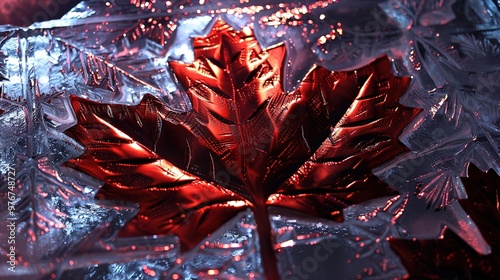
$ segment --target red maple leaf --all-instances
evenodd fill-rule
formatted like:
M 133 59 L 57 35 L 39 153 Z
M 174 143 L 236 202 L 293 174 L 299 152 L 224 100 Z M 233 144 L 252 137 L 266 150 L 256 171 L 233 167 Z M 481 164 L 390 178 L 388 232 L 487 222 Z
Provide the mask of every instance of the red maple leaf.
M 462 179 L 468 198 L 459 201 L 462 206 L 478 227 L 482 235 L 491 247 L 491 253 L 486 255 L 479 254 L 456 234 L 448 229 L 446 229 L 443 237 L 437 240 L 408 240 L 396 239 L 390 240 L 391 247 L 400 257 L 412 279 L 500 279 L 500 201 L 499 197 L 500 189 L 500 178 L 492 169 L 485 173 L 470 163 L 468 170 L 468 176 Z
M 161 102 L 148 94 L 138 106 L 105 105 L 74 97 L 71 101 L 79 122 L 66 133 L 87 147 L 87 152 L 68 164 L 106 182 L 100 193 L 103 198 L 137 201 L 141 204 L 139 215 L 121 232 L 125 234 L 161 234 L 172 233 L 178 235 L 184 249 L 191 248 L 241 210 L 250 206 L 256 220 L 265 271 L 269 279 L 277 279 L 276 260 L 273 249 L 272 235 L 267 208 L 270 205 L 290 208 L 316 216 L 342 221 L 341 210 L 347 206 L 374 198 L 397 193 L 370 173 L 374 167 L 406 150 L 396 137 L 420 110 L 403 107 L 398 101 L 409 85 L 410 78 L 393 76 L 388 59 L 384 57 L 363 68 L 348 72 L 332 72 L 320 67 L 313 67 L 293 94 L 282 91 L 282 75 L 286 47 L 282 44 L 262 50 L 249 27 L 238 32 L 222 21 L 218 21 L 209 35 L 194 40 L 195 61 L 190 65 L 171 61 L 170 66 L 190 99 L 193 109 L 186 114 L 170 110 Z

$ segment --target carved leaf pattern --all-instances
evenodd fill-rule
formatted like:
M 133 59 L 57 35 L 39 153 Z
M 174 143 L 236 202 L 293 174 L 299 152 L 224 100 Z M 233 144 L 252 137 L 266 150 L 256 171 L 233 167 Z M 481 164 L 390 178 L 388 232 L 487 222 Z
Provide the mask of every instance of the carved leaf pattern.
M 392 76 L 389 59 L 381 58 L 364 68 L 348 72 L 332 72 L 320 67 L 312 68 L 295 92 L 287 93 L 282 90 L 282 74 L 286 47 L 282 44 L 262 50 L 249 27 L 237 31 L 219 19 L 210 34 L 194 41 L 195 61 L 191 64 L 170 61 L 170 66 L 190 99 L 193 109 L 186 113 L 173 112 L 153 96 L 147 94 L 140 104 L 135 106 L 101 104 L 75 97 L 71 100 L 79 123 L 65 132 L 88 148 L 80 158 L 70 161 L 69 165 L 107 182 L 100 194 L 104 198 L 137 201 L 142 205 L 139 215 L 122 231 L 124 235 L 174 233 L 179 236 L 184 249 L 191 248 L 243 208 L 250 207 L 255 215 L 263 257 L 275 263 L 267 205 L 281 206 L 337 220 L 342 219 L 341 210 L 351 204 L 396 193 L 371 173 L 371 168 L 405 151 L 397 136 L 420 110 L 402 106 L 397 101 L 408 87 L 409 78 Z M 265 265 L 266 274 L 270 277 L 277 272 Z
M 497 279 L 500 275 L 500 255 L 498 243 L 498 236 L 500 236 L 500 213 L 499 200 L 500 178 L 491 168 L 488 172 L 483 172 L 471 163 L 468 168 L 468 176 L 461 179 L 467 192 L 468 198 L 459 200 L 461 205 L 473 220 L 480 230 L 482 235 L 491 247 L 489 254 L 483 255 L 477 252 L 455 233 L 447 228 L 440 240 L 408 240 L 396 239 L 390 240 L 391 247 L 399 256 L 405 265 L 412 279 Z

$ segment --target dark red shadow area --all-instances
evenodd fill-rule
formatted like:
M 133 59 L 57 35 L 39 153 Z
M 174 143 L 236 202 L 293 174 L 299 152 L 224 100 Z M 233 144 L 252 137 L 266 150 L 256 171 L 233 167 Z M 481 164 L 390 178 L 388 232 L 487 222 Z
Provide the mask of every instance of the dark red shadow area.
M 9 24 L 19 26 L 28 26 L 35 22 L 40 22 L 48 20 L 61 18 L 65 14 L 73 7 L 82 0 L 0 0 L 0 25 Z

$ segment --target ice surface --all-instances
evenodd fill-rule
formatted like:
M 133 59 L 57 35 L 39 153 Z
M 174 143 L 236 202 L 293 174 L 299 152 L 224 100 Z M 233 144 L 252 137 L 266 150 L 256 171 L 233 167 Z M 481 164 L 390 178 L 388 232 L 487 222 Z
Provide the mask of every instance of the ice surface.
M 338 224 L 282 212 L 272 215 L 281 272 L 290 279 L 306 279 L 294 270 L 294 266 L 312 270 L 307 276 L 343 275 L 348 278 L 373 278 L 402 277 L 406 271 L 387 243 L 386 238 L 438 238 L 445 226 L 454 231 L 478 252 L 487 253 L 492 249 L 457 200 L 468 198 L 459 178 L 465 176 L 468 163 L 473 162 L 483 171 L 490 168 L 500 174 L 500 58 L 499 35 L 500 13 L 497 2 L 490 0 L 422 1 L 305 1 L 299 6 L 296 1 L 191 1 L 93 0 L 80 3 L 62 19 L 39 23 L 23 29 L 0 25 L 0 217 L 0 251 L 1 255 L 0 278 L 11 279 L 5 260 L 8 250 L 6 225 L 8 216 L 16 217 L 17 258 L 16 275 L 22 279 L 28 275 L 65 279 L 128 279 L 162 279 L 176 274 L 185 278 L 208 278 L 211 272 L 229 278 L 263 278 L 252 214 L 244 212 L 206 240 L 206 246 L 181 254 L 177 239 L 170 236 L 121 240 L 113 236 L 136 212 L 136 205 L 96 200 L 95 195 L 102 183 L 62 165 L 84 152 L 85 148 L 62 133 L 77 122 L 69 102 L 70 94 L 109 104 L 137 105 L 146 92 L 153 95 L 175 112 L 187 112 L 192 105 L 167 64 L 170 59 L 190 63 L 194 58 L 191 38 L 207 34 L 216 16 L 236 27 L 253 26 L 258 42 L 265 48 L 285 41 L 288 63 L 284 70 L 284 88 L 291 93 L 314 63 L 331 70 L 349 70 L 365 65 L 384 54 L 391 57 L 396 75 L 413 76 L 411 87 L 401 100 L 406 106 L 424 108 L 399 138 L 411 151 L 376 168 L 375 174 L 401 193 L 398 201 L 377 200 L 348 208 L 344 214 L 345 222 Z M 333 259 L 326 264 L 314 259 L 316 249 L 333 241 L 338 243 Z M 15 170 L 15 214 L 9 215 L 8 170 Z M 338 272 L 337 268 L 347 263 L 351 270 Z M 311 259 L 316 260 L 319 269 L 313 271 Z

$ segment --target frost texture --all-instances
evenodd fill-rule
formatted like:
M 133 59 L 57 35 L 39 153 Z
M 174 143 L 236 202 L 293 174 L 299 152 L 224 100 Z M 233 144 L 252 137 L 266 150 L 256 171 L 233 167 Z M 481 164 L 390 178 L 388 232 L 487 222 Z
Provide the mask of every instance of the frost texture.
M 438 240 L 404 240 L 394 239 L 390 240 L 391 248 L 396 251 L 414 279 L 425 278 L 460 278 L 483 279 L 497 279 L 500 275 L 500 254 L 498 246 L 498 240 L 500 224 L 500 209 L 498 193 L 500 186 L 500 178 L 492 169 L 484 173 L 471 163 L 467 170 L 467 177 L 461 179 L 468 194 L 468 199 L 460 199 L 460 204 L 474 221 L 479 228 L 482 235 L 491 247 L 488 254 L 480 254 L 453 232 L 446 230 Z
M 334 275 L 340 279 L 399 279 L 406 275 L 406 271 L 396 255 L 391 250 L 387 239 L 406 235 L 404 230 L 393 223 L 404 209 L 407 199 L 398 197 L 388 200 L 378 199 L 352 207 L 347 208 L 344 212 L 345 219 L 343 223 L 335 223 L 325 220 L 313 219 L 300 215 L 280 214 L 277 209 L 272 217 L 273 225 L 277 234 L 278 256 L 282 279 L 322 279 L 327 275 Z
M 434 1 L 434 13 L 440 12 L 442 21 L 425 21 L 417 20 L 427 13 L 427 1 L 391 1 L 380 5 L 390 18 L 401 26 L 403 45 L 391 49 L 404 55 L 397 57 L 396 68 L 401 74 L 413 75 L 417 78 L 401 103 L 425 108 L 425 112 L 414 120 L 414 125 L 410 125 L 400 138 L 413 151 L 410 156 L 400 158 L 378 169 L 376 173 L 391 185 L 411 194 L 407 209 L 420 215 L 403 215 L 399 221 L 408 229 L 411 237 L 428 238 L 438 236 L 446 225 L 480 252 L 487 252 L 489 247 L 456 200 L 468 197 L 458 177 L 465 176 L 467 164 L 471 161 L 483 170 L 491 168 L 500 173 L 500 101 L 497 62 L 499 58 L 498 31 L 499 17 L 498 5 L 491 1 L 458 1 L 452 7 L 462 13 L 454 15 L 445 1 Z M 425 222 L 427 230 L 420 228 Z
M 83 152 L 83 148 L 61 132 L 73 124 L 73 114 L 68 102 L 68 91 L 56 67 L 60 53 L 58 44 L 38 31 L 18 31 L 6 32 L 0 44 L 0 62 L 2 86 L 0 104 L 0 123 L 2 131 L 2 140 L 0 144 L 0 189 L 1 197 L 0 210 L 2 230 L 0 234 L 0 250 L 2 257 L 0 276 L 9 278 L 18 277 L 23 280 L 30 275 L 52 275 L 57 276 L 64 270 L 79 266 L 88 266 L 97 260 L 84 254 L 100 254 L 99 262 L 103 263 L 121 261 L 125 258 L 110 258 L 111 238 L 136 212 L 134 205 L 126 205 L 104 201 L 96 201 L 94 197 L 102 183 L 74 170 L 59 165 Z M 7 269 L 13 266 L 6 262 L 13 250 L 15 254 L 15 273 Z M 159 253 L 140 249 L 140 258 Z M 106 245 L 99 247 L 93 244 L 98 241 Z M 175 240 L 170 240 L 170 244 L 176 244 Z M 139 245 L 141 241 L 133 240 Z
M 132 280 L 139 279 L 206 279 L 217 274 L 217 279 L 234 279 L 235 275 L 244 278 L 254 277 L 258 279 L 263 278 L 261 262 L 258 245 L 258 239 L 255 229 L 255 223 L 250 211 L 245 211 L 235 217 L 204 241 L 202 246 L 186 254 L 180 255 L 176 250 L 174 254 L 169 253 L 166 257 L 154 257 L 149 259 L 139 258 L 130 262 L 100 265 L 68 271 L 63 274 L 61 279 L 128 279 Z M 171 240 L 167 240 L 163 243 L 173 242 Z M 126 241 L 122 241 L 124 246 Z
M 61 20 L 36 24 L 28 32 L 1 25 L 0 80 L 0 132 L 1 210 L 5 216 L 6 170 L 13 165 L 20 169 L 18 173 L 25 201 L 30 201 L 48 217 L 35 226 L 27 222 L 22 225 L 39 233 L 48 228 L 50 232 L 40 238 L 53 235 L 65 239 L 67 233 L 80 231 L 96 253 L 94 261 L 125 261 L 111 258 L 113 251 L 95 245 L 96 230 L 114 214 L 116 227 L 129 216 L 94 201 L 92 196 L 100 184 L 72 170 L 59 165 L 81 153 L 83 148 L 60 133 L 75 122 L 67 99 L 70 93 L 110 103 L 137 103 L 144 92 L 151 92 L 175 110 L 182 111 L 189 110 L 190 106 L 165 64 L 169 58 L 191 62 L 194 56 L 186 38 L 208 34 L 207 25 L 213 15 L 218 15 L 238 28 L 253 22 L 262 48 L 285 40 L 290 66 L 286 71 L 286 89 L 291 92 L 314 63 L 332 70 L 348 70 L 364 65 L 383 54 L 393 58 L 395 74 L 415 76 L 412 86 L 402 100 L 405 105 L 425 108 L 400 138 L 413 151 L 377 169 L 378 176 L 395 188 L 408 200 L 394 225 L 405 230 L 389 230 L 389 237 L 406 238 L 436 238 L 441 234 L 443 226 L 447 226 L 480 253 L 488 252 L 489 247 L 476 226 L 456 200 L 466 198 L 466 192 L 458 178 L 464 176 L 467 162 L 473 162 L 483 171 L 490 168 L 500 174 L 499 70 L 500 52 L 498 43 L 500 14 L 497 1 L 488 0 L 424 1 L 409 0 L 377 1 L 304 1 L 304 8 L 291 5 L 294 1 L 257 1 L 241 4 L 237 1 L 221 1 L 223 6 L 217 6 L 215 1 L 193 1 L 165 1 L 123 0 L 105 1 L 95 0 L 81 3 Z M 68 277 L 56 274 L 61 279 L 89 279 L 103 275 L 111 279 L 139 271 L 138 278 L 149 279 L 151 271 L 143 268 L 154 267 L 156 272 L 169 270 L 175 255 L 161 257 L 159 261 L 146 261 L 147 250 L 130 258 L 127 264 L 100 265 L 96 268 L 87 263 L 89 259 L 75 249 L 81 240 L 68 239 L 68 254 L 81 256 L 80 270 L 73 271 L 64 257 L 58 271 L 68 270 Z M 309 233 L 318 232 L 350 245 L 334 230 L 351 224 L 363 230 L 363 235 L 356 230 L 353 235 L 366 236 L 370 240 L 384 234 L 372 233 L 372 223 L 348 220 L 343 224 L 324 228 L 301 221 L 292 222 L 283 214 L 279 220 L 273 218 L 278 227 L 289 224 L 293 229 L 276 233 L 276 241 L 296 240 L 281 235 L 301 229 Z M 280 254 L 285 272 L 293 264 L 301 266 L 303 260 L 296 260 L 298 254 L 293 247 L 285 247 Z M 89 226 L 72 220 L 69 215 L 95 213 Z M 344 254 L 338 254 L 339 263 L 366 249 L 354 245 Z M 27 65 L 18 49 L 36 54 L 36 67 Z M 395 275 L 402 273 L 401 266 L 393 260 Z M 44 196 L 28 193 L 35 188 L 43 191 Z M 26 213 L 34 213 L 33 208 L 17 206 Z M 50 262 L 55 253 L 48 251 L 44 259 Z M 66 194 L 76 195 L 74 200 L 60 199 Z M 364 206 L 352 206 L 353 211 L 363 212 Z M 160 240 L 164 244 L 175 244 L 175 240 Z M 163 30 L 154 24 L 154 20 L 162 22 Z M 0 234 L 2 250 L 6 239 Z M 392 260 L 392 255 L 389 251 L 385 260 Z M 61 213 L 49 211 L 60 207 Z M 355 271 L 366 272 L 357 265 Z M 31 181 L 35 173 L 39 180 Z M 374 260 L 381 257 L 369 254 Z M 63 224 L 65 229 L 53 227 Z M 38 275 L 39 271 L 25 272 Z
M 207 238 L 200 248 L 187 253 L 182 259 L 171 271 L 172 274 L 178 274 L 183 279 L 188 279 L 209 278 L 212 276 L 218 279 L 234 279 L 235 276 L 243 278 L 253 278 L 260 279 L 264 278 L 259 247 L 259 242 L 254 219 L 251 211 L 246 211 L 241 213 L 227 223 L 217 231 L 212 234 L 212 237 Z
M 126 238 L 112 239 L 105 243 L 99 241 L 91 250 L 83 252 L 80 256 L 81 263 L 75 262 L 74 266 L 65 266 L 59 272 L 58 279 L 101 279 L 105 280 L 118 279 L 125 279 L 129 280 L 142 279 L 164 279 L 177 260 L 179 255 L 179 248 L 174 245 L 179 241 L 170 236 L 164 237 Z

